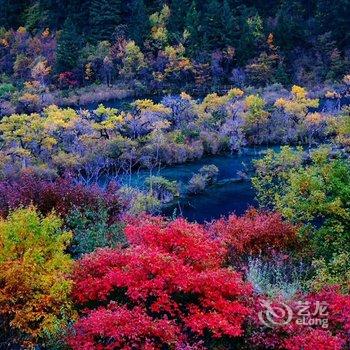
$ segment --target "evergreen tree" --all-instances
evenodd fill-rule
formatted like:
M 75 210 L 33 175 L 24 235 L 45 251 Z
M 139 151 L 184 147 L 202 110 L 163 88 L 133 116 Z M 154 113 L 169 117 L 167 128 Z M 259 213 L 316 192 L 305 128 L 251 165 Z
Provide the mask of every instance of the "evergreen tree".
M 44 29 L 47 27 L 53 30 L 62 28 L 63 25 L 68 13 L 68 8 L 69 0 L 39 0 L 39 6 L 42 17 L 40 23 Z
M 90 29 L 89 22 L 90 10 L 89 8 L 91 0 L 70 0 L 68 6 L 68 12 L 78 32 L 82 34 L 88 34 Z
M 80 50 L 80 39 L 73 22 L 69 16 L 64 23 L 63 28 L 58 40 L 57 44 L 57 48 L 56 73 L 73 70 L 76 66 Z
M 221 19 L 222 17 L 222 6 L 218 0 L 209 0 L 206 5 L 205 10 L 203 21 L 203 45 L 208 51 L 212 51 L 214 49 L 223 47 L 223 28 Z
M 276 42 L 279 47 L 286 50 L 292 50 L 296 44 L 301 45 L 305 40 L 305 27 L 304 10 L 301 4 L 295 1 L 289 1 L 285 0 L 281 6 L 280 10 L 277 13 L 277 24 L 275 29 L 276 37 Z
M 320 32 L 323 33 L 331 31 L 333 36 L 337 40 L 339 48 L 350 45 L 350 0 L 339 0 L 330 2 L 329 0 L 318 0 L 316 3 L 316 17 L 319 27 Z
M 175 38 L 181 35 L 182 35 L 185 26 L 186 18 L 186 14 L 190 6 L 189 5 L 188 0 L 172 0 L 170 8 L 171 12 L 169 22 L 169 27 L 168 25 L 169 30 Z
M 17 29 L 19 26 L 23 25 L 22 20 L 21 22 L 21 17 L 29 2 L 30 1 L 22 1 L 4 0 L 0 0 L 0 27 L 11 28 Z
M 234 35 L 235 27 L 235 22 L 232 11 L 229 4 L 228 0 L 224 0 L 223 2 L 222 13 L 222 21 L 221 19 L 223 31 L 222 29 L 223 40 L 223 44 L 226 46 L 233 46 Z
M 256 10 L 249 8 L 244 8 L 241 14 L 240 19 L 240 32 L 239 41 L 237 47 L 237 56 L 240 64 L 246 64 L 247 62 L 258 54 L 259 48 L 264 42 L 263 22 Z
M 26 9 L 24 15 L 24 21 L 26 29 L 30 31 L 31 32 L 35 32 L 42 29 L 47 27 L 43 26 L 43 19 L 45 18 L 45 14 L 43 13 L 41 8 L 39 2 L 35 2 L 34 4 Z
M 115 29 L 121 22 L 121 11 L 122 9 L 121 0 L 92 0 L 90 6 L 90 15 L 91 37 L 94 42 L 105 40 L 110 40 Z
M 143 43 L 145 38 L 148 34 L 149 30 L 149 21 L 147 13 L 147 10 L 145 5 L 144 0 L 131 0 L 130 7 L 130 15 L 128 27 L 129 29 L 129 35 L 131 39 L 133 39 L 140 47 Z
M 200 47 L 201 38 L 200 37 L 200 15 L 197 9 L 195 0 L 193 0 L 193 1 L 189 10 L 186 17 L 185 24 L 185 28 L 189 35 L 188 42 L 188 48 L 189 54 L 193 56 L 197 53 Z

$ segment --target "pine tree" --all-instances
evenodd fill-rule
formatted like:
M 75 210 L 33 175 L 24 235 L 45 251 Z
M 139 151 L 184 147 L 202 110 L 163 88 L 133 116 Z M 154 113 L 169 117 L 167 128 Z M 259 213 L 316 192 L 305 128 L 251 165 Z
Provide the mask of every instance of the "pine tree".
M 27 6 L 29 1 L 22 1 L 4 0 L 0 0 L 0 27 L 4 27 L 8 29 L 11 28 L 17 29 L 20 25 L 23 25 L 20 20 L 21 18 L 20 14 L 21 15 L 23 11 Z
M 82 34 L 88 34 L 90 30 L 89 15 L 90 17 L 90 10 L 89 8 L 91 0 L 70 0 L 68 5 L 67 6 L 67 12 L 71 18 L 78 32 Z
M 185 22 L 185 28 L 189 35 L 188 42 L 188 50 L 190 55 L 193 56 L 197 53 L 200 47 L 201 38 L 200 37 L 200 14 L 197 10 L 196 4 L 195 0 L 193 0 L 193 1 L 187 14 Z
M 64 23 L 62 30 L 57 43 L 57 51 L 56 70 L 58 73 L 71 70 L 75 68 L 78 59 L 80 48 L 80 39 L 73 22 L 69 16 Z
M 233 15 L 232 10 L 230 7 L 228 0 L 224 0 L 223 2 L 222 11 L 221 24 L 222 22 L 222 29 L 223 42 L 224 46 L 233 46 L 234 35 L 235 27 L 235 21 Z
M 181 35 L 182 35 L 185 26 L 186 18 L 186 14 L 189 8 L 189 5 L 188 0 L 172 0 L 170 8 L 171 9 L 171 13 L 169 21 L 169 30 L 172 34 L 175 37 Z
M 253 9 L 249 8 L 245 8 L 240 17 L 240 29 L 241 31 L 237 48 L 237 57 L 240 65 L 246 64 L 250 59 L 254 57 L 258 54 L 259 48 L 264 42 L 263 25 L 262 19 L 257 12 Z
M 47 27 L 53 30 L 62 28 L 63 25 L 68 13 L 68 8 L 69 0 L 39 0 L 39 4 L 40 12 L 42 13 L 42 17 L 40 22 L 45 29 Z
M 121 0 L 92 0 L 90 6 L 90 17 L 91 35 L 91 39 L 95 42 L 106 40 L 110 40 L 115 29 L 121 22 Z
M 203 45 L 207 50 L 212 51 L 213 49 L 222 48 L 223 46 L 223 30 L 221 18 L 222 18 L 222 6 L 218 0 L 209 0 L 206 5 L 205 10 L 203 21 L 203 32 L 204 38 Z
M 128 27 L 129 29 L 129 35 L 131 39 L 132 39 L 140 46 L 143 42 L 149 31 L 149 21 L 147 13 L 147 10 L 145 5 L 144 0 L 131 0 L 130 7 L 130 15 Z

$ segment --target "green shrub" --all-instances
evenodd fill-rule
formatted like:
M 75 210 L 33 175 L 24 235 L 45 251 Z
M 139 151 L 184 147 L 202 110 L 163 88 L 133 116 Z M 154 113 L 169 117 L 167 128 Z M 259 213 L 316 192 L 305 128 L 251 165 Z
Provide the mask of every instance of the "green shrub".
M 337 254 L 350 251 L 350 160 L 335 159 L 331 156 L 329 148 L 321 147 L 311 152 L 309 156 L 300 150 L 292 151 L 289 147 L 285 147 L 280 154 L 270 153 L 263 159 L 256 162 L 257 170 L 253 183 L 258 193 L 258 198 L 262 206 L 273 208 L 278 211 L 287 219 L 302 226 L 300 232 L 310 243 L 317 257 L 322 257 L 329 261 Z
M 342 288 L 343 292 L 348 293 L 350 290 L 350 252 L 346 253 L 342 253 L 338 255 L 334 255 L 332 259 L 328 263 L 322 258 L 314 261 L 313 264 L 316 270 L 315 276 L 311 283 L 312 288 L 318 291 L 323 289 L 325 285 L 337 285 Z
M 7 95 L 12 93 L 16 91 L 15 87 L 10 83 L 0 83 L 0 98 L 3 98 L 7 96 Z
M 151 194 L 163 203 L 165 203 L 169 202 L 174 199 L 174 197 L 179 195 L 178 185 L 176 181 L 171 181 L 163 177 L 159 176 L 150 176 L 145 180 L 145 184 L 148 188 Z
M 109 225 L 108 221 L 109 217 L 106 209 L 102 208 L 96 211 L 90 209 L 82 210 L 74 209 L 68 216 L 66 220 L 68 226 L 73 232 L 73 243 L 72 248 L 74 255 L 79 256 L 83 254 L 93 252 L 95 249 L 105 247 L 113 247 L 119 244 L 126 244 L 126 239 L 124 235 L 124 225 L 121 223 L 116 223 Z

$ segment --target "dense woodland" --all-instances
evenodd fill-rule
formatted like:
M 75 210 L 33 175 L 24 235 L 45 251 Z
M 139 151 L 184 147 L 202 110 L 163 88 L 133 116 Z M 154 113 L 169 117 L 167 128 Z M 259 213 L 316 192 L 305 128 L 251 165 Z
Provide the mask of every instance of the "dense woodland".
M 190 85 L 263 85 L 273 83 L 310 85 L 328 80 L 333 81 L 340 80 L 349 67 L 350 36 L 349 31 L 350 5 L 347 0 L 335 1 L 256 1 L 216 0 L 198 1 L 194 0 L 152 1 L 137 0 L 125 1 L 118 0 L 54 1 L 49 0 L 35 1 L 16 1 L 0 0 L 0 70 L 3 74 L 2 81 L 11 80 L 17 82 L 38 81 L 45 86 L 52 83 L 61 88 L 85 85 L 95 82 L 111 83 L 122 80 L 127 81 L 135 87 L 145 86 L 154 88 Z
M 0 0 L 0 350 L 350 350 L 350 0 L 271 0 L 267 1 L 213 0 L 127 0 L 54 0 L 20 1 Z M 193 222 L 176 209 L 166 217 L 166 209 L 202 196 L 209 210 L 214 206 L 210 193 L 224 194 L 229 186 L 236 188 L 237 202 L 244 201 L 238 192 L 251 191 L 256 198 L 247 204 L 245 213 L 225 212 L 202 223 Z M 237 169 L 238 155 L 252 151 L 256 160 Z M 221 169 L 213 163 L 217 159 L 230 161 L 229 177 L 220 178 Z M 178 181 L 161 175 L 163 169 L 188 173 Z M 146 174 L 141 184 L 132 180 L 141 173 Z M 193 173 L 187 169 L 196 162 L 202 163 Z

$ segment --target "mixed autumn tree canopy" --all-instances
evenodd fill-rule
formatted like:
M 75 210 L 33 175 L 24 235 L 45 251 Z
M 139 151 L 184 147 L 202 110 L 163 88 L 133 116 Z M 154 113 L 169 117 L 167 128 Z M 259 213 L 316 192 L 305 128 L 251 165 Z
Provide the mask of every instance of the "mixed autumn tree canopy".
M 349 0 L 338 1 L 334 4 L 324 0 L 313 1 L 287 0 L 253 1 L 227 0 L 161 0 L 157 1 L 135 0 L 122 1 L 118 0 L 36 0 L 16 1 L 0 0 L 0 70 L 7 74 L 27 79 L 28 73 L 37 62 L 32 62 L 28 54 L 31 50 L 35 50 L 37 60 L 44 59 L 56 74 L 74 70 L 75 79 L 82 84 L 104 80 L 109 83 L 112 76 L 133 79 L 142 77 L 149 83 L 150 79 L 180 84 L 192 79 L 199 83 L 205 81 L 209 74 L 214 82 L 240 82 L 247 75 L 249 84 L 260 85 L 278 82 L 283 84 L 330 80 L 340 80 L 349 67 L 350 36 L 349 32 L 350 4 Z M 51 50 L 57 53 L 57 60 L 50 61 L 50 55 L 42 51 L 42 32 L 47 34 L 47 42 L 51 37 L 57 45 L 52 43 Z M 132 75 L 123 75 L 129 66 L 124 62 L 132 62 Z M 18 28 L 23 28 L 17 38 L 10 38 Z M 63 87 L 67 82 L 67 75 L 58 79 Z M 74 85 L 72 79 L 68 79 L 68 85 Z M 33 38 L 32 42 L 27 42 L 29 35 Z M 12 39 L 18 44 L 13 46 Z

